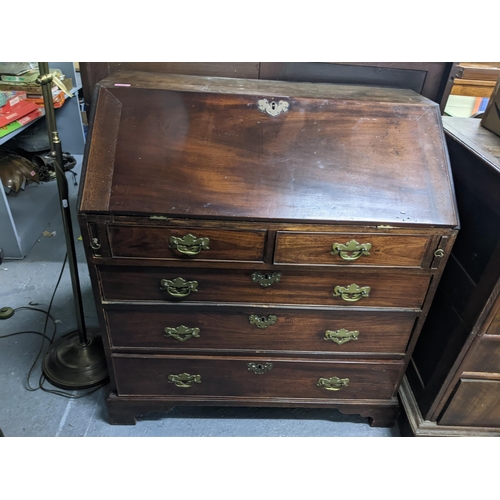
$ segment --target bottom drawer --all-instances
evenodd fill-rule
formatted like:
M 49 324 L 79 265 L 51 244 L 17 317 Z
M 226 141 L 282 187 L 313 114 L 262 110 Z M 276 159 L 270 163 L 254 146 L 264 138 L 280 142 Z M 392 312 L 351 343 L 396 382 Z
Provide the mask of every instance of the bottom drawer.
M 118 396 L 185 396 L 188 400 L 190 396 L 222 396 L 339 399 L 389 399 L 394 395 L 402 373 L 403 361 L 344 362 L 320 360 L 261 358 L 194 357 L 119 355 L 113 355 Z
M 496 380 L 483 380 L 461 379 L 458 387 L 443 415 L 437 423 L 441 425 L 468 426 L 491 427 L 500 427 L 500 381 Z

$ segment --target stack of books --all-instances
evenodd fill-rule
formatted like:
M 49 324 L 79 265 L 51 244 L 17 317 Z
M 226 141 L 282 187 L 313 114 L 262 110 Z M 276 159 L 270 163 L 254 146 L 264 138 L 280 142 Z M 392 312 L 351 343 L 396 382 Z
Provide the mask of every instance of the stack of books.
M 6 91 L 0 90 L 0 138 L 5 136 L 11 133 L 42 116 L 45 114 L 44 108 L 39 106 L 36 102 L 27 99 L 26 92 L 17 90 L 11 91 Z
M 39 106 L 43 106 L 42 86 L 37 81 L 39 74 L 39 70 L 35 68 L 16 74 L 0 74 L 0 91 L 22 91 L 26 93 L 27 99 L 33 101 Z M 52 92 L 54 107 L 57 108 L 62 106 L 67 97 L 72 97 L 71 91 L 73 83 L 71 78 L 66 78 L 59 69 L 50 69 L 53 79 Z

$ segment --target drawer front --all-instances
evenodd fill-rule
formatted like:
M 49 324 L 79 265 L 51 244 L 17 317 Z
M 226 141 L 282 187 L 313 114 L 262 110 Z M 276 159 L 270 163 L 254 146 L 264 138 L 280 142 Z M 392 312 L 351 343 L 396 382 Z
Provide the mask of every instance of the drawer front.
M 114 355 L 113 360 L 116 378 L 118 395 L 165 396 L 229 396 L 304 398 L 327 399 L 389 399 L 394 395 L 403 367 L 403 362 L 396 361 L 378 362 L 341 362 L 301 360 L 287 360 L 271 358 L 186 357 L 162 356 L 140 356 Z
M 500 381 L 496 380 L 483 380 L 461 379 L 458 387 L 439 422 L 440 425 L 470 426 L 487 427 L 500 427 Z
M 382 266 L 420 268 L 427 253 L 431 239 L 428 235 L 380 235 L 357 233 L 314 233 L 278 232 L 274 262 L 280 264 L 326 265 L 339 266 Z
M 245 231 L 196 228 L 181 228 L 113 225 L 109 225 L 108 230 L 109 243 L 112 256 L 116 258 L 129 258 L 163 260 L 176 260 L 183 259 L 217 261 L 248 261 L 259 262 L 263 261 L 266 236 L 266 230 Z
M 115 266 L 101 266 L 100 271 L 104 300 L 149 301 L 183 301 L 187 302 L 204 301 L 232 303 L 237 302 L 296 304 L 305 305 L 326 305 L 376 307 L 420 308 L 425 298 L 430 278 L 424 275 L 402 275 L 396 272 L 368 273 L 359 274 L 354 271 L 310 272 L 291 271 L 269 272 L 257 272 L 239 269 L 235 270 L 221 269 L 213 270 L 180 268 L 174 269 L 121 267 Z
M 484 336 L 475 340 L 475 346 L 467 355 L 461 367 L 462 371 L 467 372 L 483 372 L 500 374 L 500 336 Z
M 350 311 L 312 311 L 278 309 L 236 308 L 224 312 L 190 306 L 182 308 L 173 307 L 171 311 L 161 310 L 154 306 L 135 310 L 107 310 L 106 314 L 111 333 L 113 347 L 161 349 L 188 351 L 193 350 L 208 350 L 227 351 L 242 350 L 306 352 L 313 353 L 375 353 L 404 354 L 416 317 L 414 313 L 398 312 L 360 312 L 355 314 Z

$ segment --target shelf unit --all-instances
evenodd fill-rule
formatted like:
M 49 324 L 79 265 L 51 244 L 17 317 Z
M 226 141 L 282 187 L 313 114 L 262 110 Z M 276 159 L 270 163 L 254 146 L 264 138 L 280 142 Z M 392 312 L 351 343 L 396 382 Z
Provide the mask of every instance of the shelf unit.
M 0 190 L 0 246 L 4 251 L 5 259 L 23 259 L 35 243 L 49 222 L 55 217 L 59 210 L 58 204 L 57 183 L 52 181 L 47 183 L 29 184 L 24 191 L 20 190 L 16 196 L 6 195 L 3 186 Z M 77 159 L 78 163 L 76 169 L 80 167 L 85 144 L 85 137 L 80 108 L 78 93 L 82 89 L 80 73 L 75 70 L 74 62 L 50 62 L 48 67 L 60 69 L 69 78 L 73 80 L 72 98 L 67 98 L 62 107 L 55 110 L 56 123 L 64 152 L 69 152 Z M 35 121 L 0 139 L 0 145 L 7 145 L 13 138 L 37 121 Z M 45 116 L 38 119 L 44 120 Z

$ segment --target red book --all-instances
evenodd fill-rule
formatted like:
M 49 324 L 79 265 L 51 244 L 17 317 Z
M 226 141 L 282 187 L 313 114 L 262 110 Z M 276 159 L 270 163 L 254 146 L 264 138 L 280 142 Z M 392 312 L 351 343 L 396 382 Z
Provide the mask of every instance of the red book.
M 16 121 L 21 124 L 23 126 L 39 117 L 43 115 L 43 113 L 41 109 L 37 108 L 37 109 L 33 111 L 21 118 Z
M 5 112 L 0 112 L 0 127 L 7 125 L 15 121 L 19 121 L 19 119 L 38 109 L 38 106 L 34 103 L 27 100 L 22 100 L 10 108 Z
M 3 127 L 0 127 L 0 138 L 8 135 L 19 129 L 25 125 L 33 121 L 39 117 L 44 115 L 44 109 L 37 108 L 36 110 L 23 117 L 18 120 L 11 123 Z

